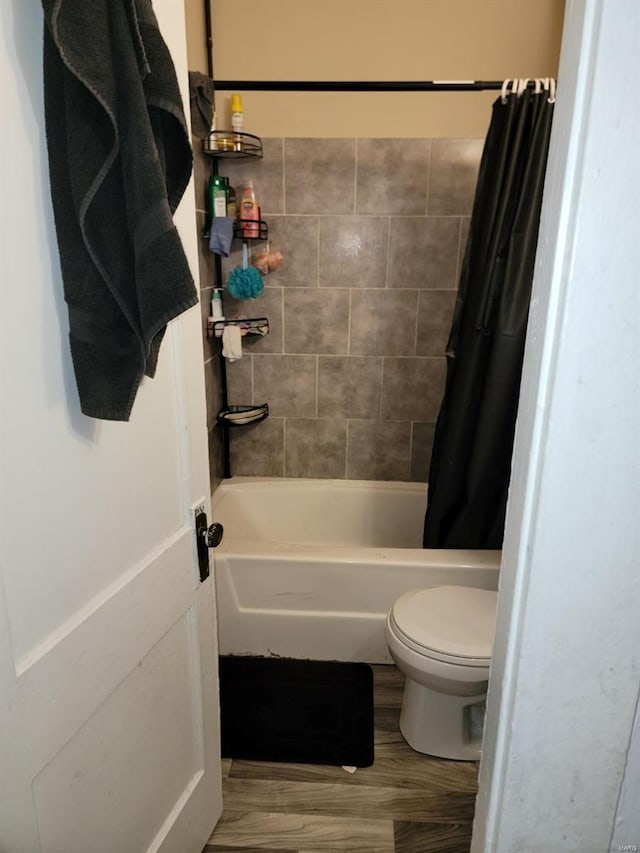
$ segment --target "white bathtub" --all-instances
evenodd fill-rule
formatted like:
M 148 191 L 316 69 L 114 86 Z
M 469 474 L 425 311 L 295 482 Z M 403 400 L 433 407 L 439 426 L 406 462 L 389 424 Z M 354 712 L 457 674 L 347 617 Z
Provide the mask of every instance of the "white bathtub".
M 250 478 L 238 477 L 223 483 L 213 496 L 213 519 L 223 523 L 225 531 L 221 545 L 214 551 L 221 654 L 277 655 L 297 658 L 391 663 L 384 640 L 383 627 L 385 614 L 402 592 L 444 583 L 497 590 L 500 551 L 423 550 L 421 546 L 427 487 L 422 484 L 360 481 Z

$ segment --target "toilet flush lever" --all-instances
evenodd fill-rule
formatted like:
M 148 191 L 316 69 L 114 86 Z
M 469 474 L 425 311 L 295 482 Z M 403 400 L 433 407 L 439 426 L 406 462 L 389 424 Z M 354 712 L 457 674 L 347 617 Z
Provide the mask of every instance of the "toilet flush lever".
M 200 580 L 202 582 L 208 578 L 210 573 L 208 548 L 214 548 L 219 545 L 223 537 L 223 525 L 219 522 L 215 522 L 209 525 L 206 513 L 202 506 L 195 509 L 195 528 Z

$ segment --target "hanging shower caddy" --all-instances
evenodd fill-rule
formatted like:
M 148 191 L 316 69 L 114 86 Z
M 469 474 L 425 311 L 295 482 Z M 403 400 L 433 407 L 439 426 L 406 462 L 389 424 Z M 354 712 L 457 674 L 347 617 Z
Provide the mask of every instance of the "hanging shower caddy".
M 230 441 L 229 428 L 239 428 L 260 422 L 268 417 L 268 404 L 252 405 L 230 405 L 228 399 L 226 360 L 220 350 L 221 396 L 222 406 L 217 416 L 217 423 L 222 430 L 224 478 L 231 478 Z M 212 158 L 212 176 L 218 175 L 219 159 L 261 159 L 263 155 L 262 140 L 255 135 L 242 132 L 223 130 L 210 131 L 208 136 L 203 142 L 203 151 Z M 263 336 L 269 333 L 269 321 L 265 317 L 241 319 L 217 319 L 209 316 L 207 329 L 209 337 L 222 338 L 224 326 L 239 326 L 242 336 Z M 268 237 L 268 224 L 262 220 L 247 220 L 237 219 L 234 223 L 234 239 L 240 239 L 246 242 L 257 241 L 266 241 Z M 214 254 L 214 287 L 223 288 L 222 259 L 219 254 Z M 246 236 L 246 230 L 249 225 L 258 231 L 252 237 Z

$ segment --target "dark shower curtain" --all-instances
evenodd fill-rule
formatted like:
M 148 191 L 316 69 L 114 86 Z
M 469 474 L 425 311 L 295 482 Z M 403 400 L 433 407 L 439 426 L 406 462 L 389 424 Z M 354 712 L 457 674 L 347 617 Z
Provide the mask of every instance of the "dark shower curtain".
M 500 548 L 502 544 L 519 389 L 545 171 L 553 111 L 548 92 L 524 91 L 521 95 L 511 94 L 494 102 L 492 117 L 482 156 L 470 228 L 452 326 L 447 347 L 447 371 L 446 390 L 437 423 L 429 475 L 428 502 L 424 533 L 424 547 L 449 548 Z

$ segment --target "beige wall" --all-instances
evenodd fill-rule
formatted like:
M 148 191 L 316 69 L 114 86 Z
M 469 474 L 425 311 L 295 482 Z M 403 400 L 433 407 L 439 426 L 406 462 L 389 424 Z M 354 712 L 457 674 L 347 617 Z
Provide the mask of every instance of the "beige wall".
M 184 0 L 187 38 L 187 57 L 189 70 L 208 73 L 206 39 L 206 29 L 204 7 L 204 0 Z
M 564 4 L 562 0 L 406 0 L 323 0 L 317 3 L 306 0 L 242 0 L 214 0 L 213 7 L 214 74 L 217 79 L 272 80 L 361 80 L 500 79 L 507 77 L 556 76 Z M 245 92 L 244 97 L 245 129 L 263 136 L 334 137 L 476 137 L 485 135 L 490 103 L 496 98 L 495 92 L 467 93 L 270 93 Z M 219 126 L 228 124 L 228 93 L 220 93 L 218 102 Z

